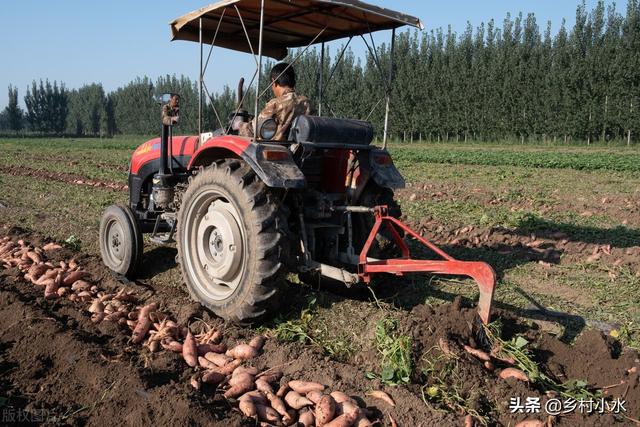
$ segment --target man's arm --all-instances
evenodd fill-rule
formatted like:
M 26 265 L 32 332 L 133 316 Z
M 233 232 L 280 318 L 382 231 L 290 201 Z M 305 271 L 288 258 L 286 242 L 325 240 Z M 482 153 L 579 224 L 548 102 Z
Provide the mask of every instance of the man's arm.
M 259 113 L 258 118 L 258 123 L 259 123 L 266 119 L 271 118 L 278 120 L 276 116 L 277 108 L 277 104 L 276 99 L 271 99 L 265 106 L 263 110 Z M 239 136 L 253 137 L 254 133 L 255 122 L 255 118 L 247 123 L 242 123 L 239 128 Z

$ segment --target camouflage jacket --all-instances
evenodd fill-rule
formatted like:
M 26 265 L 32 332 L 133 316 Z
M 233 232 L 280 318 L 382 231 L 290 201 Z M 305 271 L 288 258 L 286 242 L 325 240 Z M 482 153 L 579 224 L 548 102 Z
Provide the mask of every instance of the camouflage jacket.
M 269 101 L 260 113 L 258 117 L 258 123 L 269 118 L 273 118 L 277 124 L 277 129 L 273 140 L 280 141 L 287 139 L 290 126 L 295 118 L 301 115 L 308 115 L 312 114 L 312 109 L 310 101 L 306 96 L 296 94 L 294 90 L 289 90 L 280 96 Z M 254 122 L 242 123 L 238 133 L 243 136 L 253 136 Z
M 172 120 L 173 117 L 178 117 L 179 111 L 178 109 L 175 109 L 170 106 L 170 104 L 165 104 L 162 109 L 162 121 L 163 125 L 170 126 L 174 125 L 175 124 Z

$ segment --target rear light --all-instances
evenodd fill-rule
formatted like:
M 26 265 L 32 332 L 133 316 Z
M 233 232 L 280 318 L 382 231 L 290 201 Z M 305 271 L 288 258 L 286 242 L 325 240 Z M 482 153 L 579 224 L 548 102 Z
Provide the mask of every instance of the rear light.
M 264 150 L 263 153 L 263 158 L 268 161 L 281 161 L 288 160 L 289 158 L 289 153 L 288 151 L 278 150 Z
M 390 155 L 386 154 L 377 154 L 375 155 L 374 156 L 374 160 L 377 164 L 387 166 L 392 164 L 392 160 Z

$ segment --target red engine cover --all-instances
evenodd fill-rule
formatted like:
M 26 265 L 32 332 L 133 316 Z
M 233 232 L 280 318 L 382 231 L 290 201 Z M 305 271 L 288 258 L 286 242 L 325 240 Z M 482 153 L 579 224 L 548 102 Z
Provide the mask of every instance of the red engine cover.
M 132 155 L 130 171 L 133 174 L 137 174 L 141 166 L 150 161 L 157 160 L 160 156 L 160 138 L 155 138 L 144 143 L 137 148 Z M 173 156 L 186 156 L 191 157 L 196 149 L 197 142 L 199 138 L 196 136 L 174 136 L 173 139 L 172 148 L 171 152 Z

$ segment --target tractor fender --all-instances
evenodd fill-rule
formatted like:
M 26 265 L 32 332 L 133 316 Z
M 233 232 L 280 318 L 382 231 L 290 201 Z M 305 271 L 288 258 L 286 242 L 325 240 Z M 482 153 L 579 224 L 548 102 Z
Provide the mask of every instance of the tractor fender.
M 366 175 L 375 182 L 378 186 L 394 190 L 404 188 L 406 184 L 404 178 L 395 166 L 391 157 L 388 151 L 384 149 L 375 149 L 367 151 L 363 151 L 358 154 L 361 172 L 359 173 Z
M 307 187 L 305 177 L 292 158 L 291 153 L 286 147 L 277 144 L 259 143 L 253 142 L 247 138 L 226 135 L 211 138 L 198 148 L 189 162 L 188 169 L 191 170 L 200 166 L 207 166 L 216 160 L 228 158 L 240 158 L 248 164 L 268 187 L 277 188 L 299 189 Z M 268 157 L 276 153 L 270 158 Z

